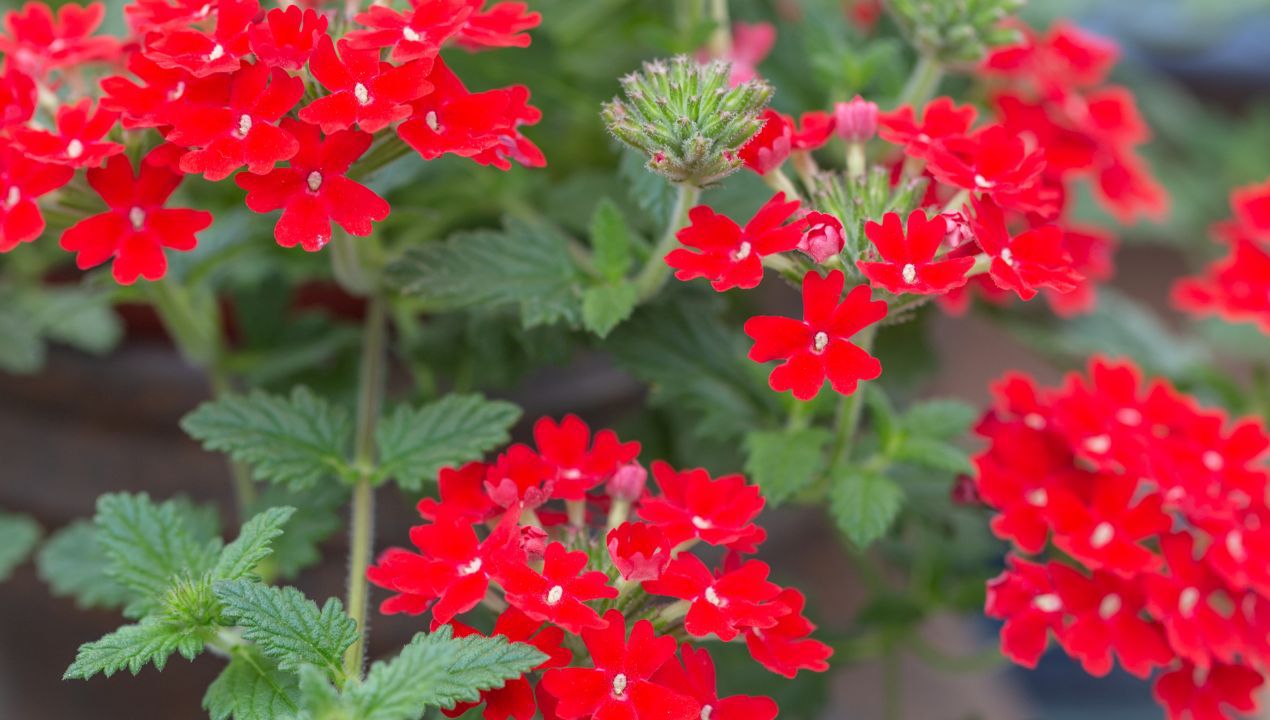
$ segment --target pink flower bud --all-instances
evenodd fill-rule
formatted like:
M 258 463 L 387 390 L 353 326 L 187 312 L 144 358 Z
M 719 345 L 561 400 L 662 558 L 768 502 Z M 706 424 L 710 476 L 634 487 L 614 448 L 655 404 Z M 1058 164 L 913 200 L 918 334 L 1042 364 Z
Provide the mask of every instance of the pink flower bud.
M 606 490 L 612 499 L 620 501 L 634 502 L 640 499 L 644 492 L 648 474 L 646 469 L 637 462 L 632 462 L 618 468 L 607 484 Z
M 842 223 L 835 216 L 818 212 L 810 212 L 805 216 L 808 226 L 797 246 L 798 249 L 810 256 L 818 263 L 822 263 L 841 252 L 844 248 L 845 240 Z
M 864 100 L 858 95 L 849 102 L 840 102 L 835 105 L 834 113 L 835 117 L 835 131 L 838 136 L 851 143 L 858 143 L 865 142 L 873 138 L 876 134 L 878 122 L 878 108 L 875 103 Z
M 954 504 L 964 506 L 977 506 L 982 504 L 978 489 L 974 479 L 967 475 L 961 475 L 956 478 L 950 492 L 950 499 Z
M 961 211 L 941 214 L 947 228 L 945 242 L 949 249 L 955 249 L 973 239 L 974 235 L 968 219 Z
M 631 582 L 640 582 L 659 579 L 671 560 L 671 547 L 665 535 L 658 527 L 644 523 L 627 522 L 609 532 L 607 536 L 607 547 L 611 558 L 624 579 Z
M 546 547 L 548 543 L 548 534 L 541 528 L 533 526 L 520 526 L 520 539 L 522 548 L 531 560 L 541 559 L 545 553 Z

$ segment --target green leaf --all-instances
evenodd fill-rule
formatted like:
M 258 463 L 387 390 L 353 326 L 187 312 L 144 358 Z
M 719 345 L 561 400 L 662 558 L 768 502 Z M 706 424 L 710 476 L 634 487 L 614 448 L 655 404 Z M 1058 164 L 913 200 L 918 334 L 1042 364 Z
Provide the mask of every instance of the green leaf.
M 606 197 L 600 201 L 593 214 L 590 227 L 590 238 L 593 251 L 593 259 L 596 269 L 602 277 L 610 281 L 621 281 L 632 265 L 631 240 L 631 233 L 619 208 L 611 199 Z
M 212 571 L 215 580 L 235 580 L 248 576 L 266 558 L 272 553 L 272 542 L 283 533 L 283 527 L 295 512 L 295 508 L 283 506 L 268 509 L 256 515 L 244 524 L 237 539 L 223 549 Z
M 904 413 L 903 426 L 910 434 L 940 440 L 947 440 L 965 435 L 979 416 L 979 411 L 968 403 L 949 399 L 937 399 L 914 404 Z
M 871 383 L 865 387 L 865 401 L 869 409 L 874 429 L 880 440 L 880 444 L 884 447 L 890 446 L 897 438 L 896 434 L 899 427 L 899 418 L 886 392 L 876 383 Z
M 12 373 L 31 373 L 37 371 L 43 364 L 45 356 L 45 346 L 40 335 L 40 328 L 19 305 L 6 305 L 0 301 L 0 369 Z
M 326 401 L 304 387 L 296 387 L 288 398 L 256 391 L 246 396 L 229 395 L 202 405 L 180 421 L 182 428 L 207 449 L 226 452 L 235 460 L 251 465 L 256 479 L 288 484 L 297 487 L 306 487 L 329 475 L 348 478 L 353 475 L 345 460 L 352 433 L 352 425 L 347 411 Z
M 298 682 L 294 676 L 283 672 L 274 662 L 253 647 L 234 647 L 229 663 L 207 690 L 201 703 L 213 720 L 273 720 L 293 716 L 298 710 Z
M 53 534 L 43 545 L 36 557 L 37 569 L 40 576 L 50 587 L 54 595 L 73 597 L 80 608 L 120 608 L 134 597 L 133 593 L 110 576 L 107 571 L 109 560 L 97 540 L 97 529 L 91 521 L 81 520 L 69 524 Z
M 392 477 L 405 489 L 418 491 L 427 482 L 433 480 L 440 468 L 479 459 L 484 453 L 508 442 L 510 429 L 520 417 L 521 410 L 511 403 L 488 400 L 479 395 L 450 395 L 418 408 L 400 406 L 376 429 L 376 440 L 380 459 L 376 475 L 378 483 Z
M 192 536 L 186 522 L 188 515 L 177 502 L 170 501 L 155 505 L 145 493 L 136 495 L 122 494 L 107 494 L 98 499 L 95 521 L 98 541 L 108 560 L 108 572 L 111 577 L 137 593 L 138 597 L 129 607 L 128 614 L 135 616 L 153 609 L 175 577 L 199 575 L 210 568 L 219 552 L 219 543 L 201 543 Z
M 745 440 L 748 453 L 745 467 L 752 480 L 759 485 L 764 495 L 773 506 L 783 503 L 811 485 L 823 471 L 826 459 L 824 450 L 833 436 L 828 430 L 821 428 L 805 428 L 797 430 L 773 431 L 758 431 L 750 433 Z
M 429 636 L 434 643 L 442 640 L 456 648 L 454 661 L 450 664 L 440 683 L 428 697 L 427 704 L 448 708 L 459 702 L 476 702 L 481 691 L 503 687 L 507 680 L 519 677 L 547 659 L 536 647 L 526 643 L 510 643 L 501 637 L 483 637 L 475 635 L 454 639 L 450 628 L 446 627 Z
M 4 513 L 0 513 L 0 581 L 8 579 L 14 569 L 26 559 L 39 539 L 41 532 L 39 525 L 32 519 L 24 515 Z
M 320 561 L 319 545 L 342 527 L 344 519 L 340 511 L 348 496 L 348 489 L 341 484 L 327 483 L 308 488 L 296 489 L 280 485 L 265 485 L 251 511 L 256 512 L 272 507 L 287 506 L 303 508 L 302 512 L 292 515 L 283 528 L 283 534 L 273 540 L 273 552 L 266 562 L 272 566 L 279 578 L 292 579 L 302 570 Z
M 607 337 L 616 326 L 631 316 L 638 301 L 638 295 L 635 286 L 624 281 L 619 284 L 601 285 L 587 288 L 583 295 L 582 314 L 584 327 L 601 338 Z
M 842 532 L 858 547 L 866 547 L 885 535 L 899 513 L 903 501 L 904 493 L 896 483 L 882 474 L 850 466 L 837 478 L 830 491 L 830 510 Z
M 562 322 L 575 327 L 580 321 L 579 274 L 569 250 L 569 240 L 549 224 L 508 218 L 502 231 L 481 230 L 458 234 L 443 243 L 432 243 L 411 249 L 388 269 L 389 280 L 404 291 L 421 297 L 427 309 L 450 310 L 477 307 L 499 308 L 509 306 L 519 306 L 523 326 L 527 327 Z
M 84 644 L 79 648 L 76 659 L 64 674 L 63 679 L 88 679 L 99 673 L 108 677 L 125 668 L 135 676 L 148 663 L 162 671 L 169 656 L 181 649 L 188 659 L 194 655 L 184 653 L 190 649 L 184 645 L 184 636 L 156 618 L 148 618 L 137 624 L 126 625 L 96 641 Z
M 268 586 L 254 581 L 235 580 L 216 583 L 214 592 L 223 605 L 223 616 L 231 623 L 242 627 L 244 636 L 255 643 L 263 653 L 277 661 L 279 668 L 285 671 L 296 671 L 301 665 L 310 664 L 321 668 L 333 678 L 342 678 L 341 662 L 344 652 L 358 637 L 356 622 L 343 612 L 341 601 L 330 598 L 321 609 L 296 588 Z
M 83 351 L 100 355 L 112 350 L 122 337 L 123 331 L 122 323 L 113 308 L 110 293 L 78 287 L 62 288 L 44 288 L 26 298 L 26 304 L 33 319 L 41 329 L 45 338 L 72 346 Z
M 954 445 L 923 437 L 906 437 L 890 456 L 895 460 L 910 463 L 937 470 L 942 470 L 957 474 L 971 474 L 974 470 L 966 451 Z

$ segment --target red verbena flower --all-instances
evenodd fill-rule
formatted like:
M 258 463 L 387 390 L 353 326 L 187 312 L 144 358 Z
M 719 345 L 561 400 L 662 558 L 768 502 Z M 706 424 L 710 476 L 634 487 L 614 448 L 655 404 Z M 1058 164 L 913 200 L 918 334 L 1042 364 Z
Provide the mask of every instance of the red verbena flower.
M 857 265 L 870 281 L 895 294 L 927 294 L 942 293 L 963 286 L 967 281 L 966 274 L 974 263 L 974 258 L 965 256 L 936 260 L 936 256 L 948 233 L 948 225 L 942 215 L 928 219 L 924 210 L 916 209 L 909 215 L 906 229 L 897 213 L 886 213 L 881 224 L 871 221 L 865 224 L 865 234 L 885 262 L 858 261 Z
M 1169 720 L 1225 720 L 1230 717 L 1224 707 L 1241 713 L 1255 713 L 1258 706 L 1256 692 L 1264 683 L 1264 677 L 1253 668 L 1242 665 L 1221 664 L 1208 668 L 1197 667 L 1189 663 L 1183 663 L 1179 668 L 1161 675 L 1154 686 L 1154 695 L 1167 711 Z
M 560 628 L 547 626 L 530 618 L 513 607 L 498 615 L 491 636 L 506 637 L 510 643 L 528 643 L 548 657 L 533 670 L 566 667 L 572 659 L 572 652 L 563 645 L 564 633 Z M 532 720 L 539 708 L 529 679 L 523 676 L 509 680 L 500 688 L 481 691 L 479 702 L 459 702 L 452 708 L 441 710 L 447 717 L 456 718 L 481 704 L 485 706 L 481 716 L 486 720 Z M 455 638 L 481 634 L 476 630 L 456 622 L 453 623 Z
M 304 67 L 315 50 L 320 38 L 326 34 L 329 18 L 311 8 L 303 9 L 296 5 L 291 5 L 284 8 L 276 8 L 269 11 L 263 21 L 252 26 L 249 31 L 250 48 L 260 64 L 296 72 Z
M 400 63 L 422 58 L 434 58 L 439 53 L 441 46 L 462 28 L 479 4 L 469 0 L 435 0 L 431 2 L 417 3 L 410 10 L 400 11 L 381 5 L 374 5 L 355 17 L 355 22 L 368 29 L 351 31 L 346 37 L 350 47 L 360 50 L 392 48 L 389 57 L 392 62 Z
M 705 469 L 677 471 L 665 462 L 657 461 L 652 464 L 653 475 L 661 494 L 644 498 L 637 511 L 642 519 L 660 528 L 673 546 L 699 540 L 710 545 L 721 545 L 744 552 L 761 542 L 765 537 L 765 531 L 753 523 L 765 504 L 758 487 L 747 484 L 741 475 L 725 475 L 713 480 Z
M 569 552 L 562 543 L 554 542 L 546 547 L 541 574 L 521 563 L 510 563 L 503 570 L 502 584 L 507 594 L 507 602 L 526 613 L 529 617 L 558 625 L 573 633 L 578 633 L 587 628 L 603 627 L 604 623 L 597 611 L 585 603 L 592 600 L 617 597 L 618 591 L 609 585 L 607 576 L 602 571 L 585 571 L 588 561 L 587 553 L 580 551 Z
M 678 231 L 676 239 L 687 247 L 673 250 L 665 256 L 666 263 L 677 270 L 675 278 L 685 281 L 700 277 L 709 279 L 713 288 L 720 292 L 733 288 L 751 289 L 758 286 L 763 276 L 762 257 L 796 249 L 806 226 L 805 218 L 787 222 L 799 210 L 798 200 L 787 201 L 782 191 L 767 202 L 743 228 L 727 217 L 716 213 L 706 205 L 694 207 L 689 211 L 690 225 Z
M 408 103 L 432 91 L 433 87 L 427 78 L 432 68 L 431 59 L 421 59 L 394 66 L 381 62 L 379 50 L 359 50 L 352 47 L 347 40 L 341 40 L 338 46 L 326 35 L 320 38 L 309 64 L 311 74 L 330 93 L 311 102 L 300 110 L 299 119 L 321 127 L 326 133 L 347 129 L 355 124 L 363 131 L 373 133 L 410 116 L 411 109 Z
M 701 716 L 710 720 L 776 720 L 779 706 L 771 698 L 739 695 L 720 699 L 717 694 L 715 663 L 705 649 L 692 649 L 688 644 L 682 644 L 680 651 L 683 663 L 673 660 L 667 661 L 654 677 L 655 681 L 696 700 L 701 708 Z
M 1028 149 L 1022 139 L 1001 125 L 990 125 L 969 136 L 949 138 L 933 147 L 929 155 L 929 170 L 940 182 L 976 192 L 997 193 L 1019 193 L 1028 189 L 1037 181 L 1045 165 L 1044 155 L 1034 149 Z
M 799 241 L 797 249 L 807 254 L 817 263 L 824 263 L 841 252 L 844 248 L 846 239 L 842 222 L 835 216 L 819 212 L 808 212 L 805 217 L 807 227 Z
M 881 375 L 881 364 L 849 339 L 886 316 L 887 306 L 884 301 L 872 301 L 869 286 L 856 286 L 843 298 L 844 274 L 834 269 L 825 278 L 813 271 L 806 274 L 803 283 L 803 321 L 773 315 L 750 318 L 745 324 L 745 331 L 755 342 L 748 356 L 756 362 L 785 361 L 771 372 L 770 385 L 776 392 L 791 390 L 799 400 L 810 400 L 818 394 L 827 378 L 835 391 L 844 394 L 853 394 L 859 382 L 875 379 Z
M 808 637 L 817 627 L 804 617 L 805 596 L 797 590 L 787 587 L 776 597 L 776 602 L 784 606 L 787 610 L 779 616 L 775 625 L 767 628 L 745 628 L 746 645 L 753 658 L 770 671 L 788 678 L 794 678 L 800 670 L 823 672 L 828 669 L 828 660 L 833 654 L 832 647 Z
M 94 168 L 100 166 L 105 159 L 123 152 L 125 146 L 103 139 L 118 119 L 118 114 L 99 106 L 94 109 L 92 100 L 86 98 L 73 105 L 64 105 L 58 108 L 56 115 L 56 132 L 26 127 L 16 127 L 10 131 L 13 144 L 33 159 L 78 168 Z
M 460 27 L 456 40 L 459 45 L 469 50 L 479 50 L 487 48 L 516 47 L 528 47 L 532 42 L 527 32 L 541 24 L 541 13 L 529 11 L 526 2 L 497 2 L 487 10 L 478 10 Z M 484 0 L 469 0 L 478 9 L 484 5 Z
M 44 231 L 45 222 L 36 199 L 65 185 L 74 176 L 74 170 L 67 166 L 40 162 L 30 159 L 14 147 L 0 148 L 0 252 L 8 252 L 20 244 L 33 241 Z
M 181 68 L 198 77 L 235 71 L 240 67 L 243 56 L 249 53 L 249 30 L 259 10 L 259 0 L 217 0 L 215 14 L 215 29 L 209 33 L 192 27 L 182 22 L 156 29 L 145 37 L 144 53 L 161 67 L 168 69 Z
M 743 628 L 766 628 L 774 626 L 778 616 L 790 612 L 787 606 L 772 602 L 781 591 L 780 587 L 767 581 L 770 568 L 760 561 L 751 560 L 716 577 L 702 561 L 694 555 L 682 553 L 673 560 L 658 579 L 644 582 L 643 587 L 648 593 L 673 597 L 691 602 L 684 621 L 684 629 L 693 637 L 704 637 L 713 634 L 725 642 L 733 640 Z
M 535 423 L 533 433 L 539 454 L 554 477 L 552 497 L 568 500 L 583 500 L 588 492 L 612 476 L 621 466 L 634 460 L 641 450 L 638 442 L 621 442 L 612 430 L 603 430 L 595 434 L 593 443 L 590 429 L 577 415 L 568 415 L 558 424 L 545 416 Z
M 627 522 L 608 532 L 606 540 L 609 555 L 622 578 L 628 582 L 642 582 L 659 579 L 671 560 L 672 547 L 663 531 L 655 525 L 647 523 Z
M 443 514 L 452 517 L 475 522 L 482 522 L 491 518 L 496 514 L 496 506 L 485 493 L 484 484 L 488 468 L 483 462 L 474 461 L 457 468 L 442 468 L 438 475 L 438 491 L 441 499 L 423 498 L 416 507 L 423 518 L 434 521 Z
M 760 116 L 764 123 L 759 131 L 740 148 L 738 154 L 747 167 L 761 176 L 781 167 L 793 151 L 793 127 L 789 119 L 775 110 L 768 108 Z
M 947 139 L 959 137 L 966 134 L 977 116 L 977 110 L 971 105 L 957 107 L 949 97 L 941 97 L 933 100 L 924 107 L 921 121 L 917 121 L 913 107 L 906 105 L 879 116 L 879 135 L 886 141 L 903 146 L 906 155 L 921 158 L 925 158 L 934 144 Z
M 1015 292 L 1022 300 L 1029 300 L 1035 296 L 1039 288 L 1051 288 L 1060 292 L 1071 291 L 1081 279 L 1072 266 L 1072 259 L 1063 247 L 1063 231 L 1059 227 L 1051 225 L 1029 230 L 1017 236 L 1010 236 L 1002 209 L 990 198 L 986 196 L 973 202 L 975 212 L 973 222 L 975 237 L 981 249 L 991 257 L 990 276 L 997 287 Z
M 83 6 L 72 3 L 61 4 L 55 17 L 47 3 L 31 1 L 24 4 L 21 9 L 8 11 L 4 17 L 5 32 L 0 34 L 0 51 L 6 58 L 10 67 L 26 74 L 42 78 L 52 70 L 76 67 L 84 63 L 111 60 L 119 51 L 119 42 L 112 37 L 92 37 L 104 18 L 106 8 L 100 1 Z

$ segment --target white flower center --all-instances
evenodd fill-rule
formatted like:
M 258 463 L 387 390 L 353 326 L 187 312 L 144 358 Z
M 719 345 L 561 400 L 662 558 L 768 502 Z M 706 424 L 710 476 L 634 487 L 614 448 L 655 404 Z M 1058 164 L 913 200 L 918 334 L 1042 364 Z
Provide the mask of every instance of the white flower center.
M 1047 492 L 1044 488 L 1041 488 L 1030 491 L 1025 495 L 1025 499 L 1028 504 L 1038 508 L 1043 507 L 1047 504 L 1048 498 Z
M 626 690 L 628 683 L 626 675 L 622 673 L 615 675 L 612 682 L 612 691 L 614 695 L 619 697 L 623 696 Z
M 1235 561 L 1242 562 L 1247 559 L 1247 554 L 1242 539 L 1242 533 L 1238 530 L 1233 530 L 1226 536 L 1225 545 L 1228 552 Z
M 458 574 L 461 576 L 469 576 L 479 571 L 482 567 L 482 559 L 478 557 L 458 568 Z
M 829 338 L 826 332 L 820 331 L 822 332 L 817 332 L 813 339 L 813 351 L 817 353 L 823 352 L 829 343 Z
M 313 170 L 307 177 L 307 185 L 310 191 L 316 192 L 321 188 L 323 181 L 323 176 L 318 170 Z
M 85 149 L 83 143 L 78 139 L 73 139 L 66 145 L 66 156 L 72 159 L 76 159 L 82 156 Z
M 1188 587 L 1179 594 L 1178 607 L 1180 612 L 1185 616 L 1190 616 L 1198 603 L 1200 598 L 1200 593 L 1198 589 L 1194 587 Z
M 211 62 L 216 61 L 225 55 L 225 50 L 222 45 L 216 44 L 206 57 L 207 62 Z
M 1026 426 L 1034 430 L 1041 430 L 1045 428 L 1047 424 L 1045 418 L 1038 413 L 1029 413 L 1024 418 L 1024 422 Z
M 134 206 L 129 210 L 128 217 L 131 224 L 134 230 L 140 230 L 144 226 L 146 218 L 146 212 L 139 207 Z
M 713 527 L 713 523 L 707 519 L 700 516 L 694 516 L 691 521 L 694 527 L 700 530 L 709 529 Z
M 6 210 L 12 208 L 20 201 L 21 197 L 20 189 L 16 185 L 9 188 L 6 196 L 4 206 Z
M 1122 408 L 1117 412 L 1116 417 L 1118 421 L 1125 425 L 1136 426 L 1142 422 L 1143 418 L 1141 412 L 1134 408 Z
M 1059 611 L 1062 607 L 1061 599 L 1055 594 L 1051 593 L 1048 593 L 1036 596 L 1033 600 L 1033 605 L 1039 610 L 1046 613 L 1051 613 Z
M 246 137 L 252 128 L 253 124 L 252 118 L 247 114 L 243 113 L 240 117 L 238 122 L 237 135 L 241 138 Z
M 1102 454 L 1107 452 L 1110 448 L 1111 444 L 1111 438 L 1104 434 L 1091 437 L 1084 441 L 1085 448 L 1090 452 L 1096 454 Z
M 1004 248 L 1000 254 L 1000 258 L 1007 266 L 1012 267 L 1015 265 L 1015 260 L 1011 250 L 1008 248 Z
M 982 189 L 988 189 L 994 187 L 996 183 L 989 180 L 979 173 L 974 176 L 974 182 L 976 187 Z
M 168 92 L 167 97 L 168 101 L 174 101 L 181 98 L 186 90 L 186 86 L 184 81 L 178 81 L 176 85 Z
M 702 707 L 700 715 L 700 720 L 710 720 L 713 713 L 713 706 L 707 705 Z
M 1121 598 L 1116 593 L 1112 593 L 1105 596 L 1100 603 L 1098 611 L 1099 616 L 1104 620 L 1109 619 L 1121 610 L 1122 604 Z
M 359 104 L 363 105 L 368 105 L 370 102 L 370 94 L 368 89 L 364 84 L 359 82 L 354 87 L 354 95 Z
M 1115 535 L 1115 529 L 1109 522 L 1103 521 L 1096 526 L 1090 536 L 1090 545 L 1095 549 L 1099 549 L 1104 547 L 1109 544 Z
M 548 605 L 554 605 L 560 602 L 564 593 L 563 586 L 557 585 L 551 588 L 547 594 L 546 601 Z
M 573 480 L 579 479 L 583 477 L 583 473 L 579 470 L 575 468 L 571 468 L 562 470 L 560 474 L 562 478 Z
M 740 261 L 749 257 L 752 251 L 752 245 L 747 241 L 742 241 L 738 249 L 731 254 L 732 261 Z
M 719 596 L 713 587 L 708 587 L 704 593 L 704 599 L 712 605 L 716 607 L 721 608 L 726 605 L 726 601 Z
M 418 42 L 421 37 L 417 32 L 410 27 L 408 26 L 402 28 L 402 35 L 404 39 L 410 42 Z
M 1224 459 L 1217 451 L 1209 450 L 1203 453 L 1202 458 L 1203 465 L 1211 472 L 1218 472 L 1224 468 Z
M 902 277 L 906 283 L 911 285 L 915 282 L 917 275 L 915 264 L 910 263 L 904 265 L 902 269 Z
M 434 133 L 440 133 L 441 129 L 436 111 L 429 111 L 425 116 L 425 122 Z

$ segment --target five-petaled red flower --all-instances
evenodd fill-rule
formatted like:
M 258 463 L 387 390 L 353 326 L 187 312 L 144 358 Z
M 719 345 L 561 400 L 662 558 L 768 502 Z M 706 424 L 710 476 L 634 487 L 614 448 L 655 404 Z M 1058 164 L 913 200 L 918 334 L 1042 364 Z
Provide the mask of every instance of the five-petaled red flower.
M 690 602 L 683 628 L 693 637 L 705 637 L 712 634 L 726 642 L 735 638 L 743 628 L 767 628 L 775 625 L 777 617 L 790 611 L 786 606 L 771 602 L 782 589 L 767 580 L 770 568 L 766 564 L 756 560 L 747 561 L 739 567 L 717 576 L 695 555 L 681 553 L 669 565 L 658 579 L 644 582 L 643 587 L 648 593 L 673 597 Z
M 884 262 L 858 261 L 857 265 L 868 279 L 888 291 L 898 294 L 910 293 L 925 294 L 942 293 L 963 286 L 967 281 L 966 274 L 974 263 L 974 258 L 965 256 L 936 260 L 936 255 L 948 234 L 948 226 L 943 216 L 928 218 L 924 210 L 916 209 L 909 216 L 905 228 L 898 213 L 886 213 L 881 224 L 869 220 L 865 226 L 865 233 Z
M 578 633 L 587 628 L 603 627 L 604 621 L 594 609 L 585 603 L 592 600 L 617 597 L 618 591 L 609 585 L 604 572 L 586 570 L 588 555 L 581 551 L 568 551 L 562 543 L 555 542 L 546 547 L 541 574 L 521 563 L 510 563 L 503 569 L 501 581 L 507 594 L 507 601 L 533 618 L 558 625 L 573 633 Z
M 700 277 L 709 279 L 713 288 L 720 292 L 733 288 L 752 289 L 761 282 L 763 275 L 762 257 L 797 249 L 806 225 L 805 218 L 787 222 L 799 209 L 799 200 L 787 200 L 783 191 L 767 202 L 743 228 L 727 217 L 716 213 L 708 206 L 696 206 L 689 211 L 690 225 L 678 231 L 676 238 L 687 247 L 673 250 L 665 257 L 666 263 L 677 270 L 674 277 L 685 281 Z
M 753 523 L 766 502 L 756 486 L 748 484 L 742 475 L 726 475 L 712 479 L 707 471 L 701 468 L 678 472 L 665 462 L 657 461 L 652 464 L 653 475 L 661 494 L 645 498 L 639 505 L 639 514 L 642 519 L 661 528 L 672 546 L 698 541 L 717 546 L 722 545 L 741 552 L 749 552 L 766 537 L 765 531 Z
M 430 92 L 434 86 L 426 79 L 432 67 L 432 59 L 421 59 L 394 66 L 381 62 L 379 50 L 359 50 L 352 47 L 347 40 L 341 40 L 338 46 L 324 34 L 310 60 L 309 67 L 313 77 L 330 93 L 311 102 L 299 111 L 300 120 L 319 126 L 328 133 L 349 128 L 355 124 L 363 131 L 373 133 L 410 116 L 411 109 L 408 103 Z
M 21 243 L 34 241 L 45 229 L 45 222 L 36 199 L 65 185 L 73 176 L 74 170 L 67 166 L 40 162 L 30 159 L 14 148 L 0 148 L 0 252 L 8 252 Z

